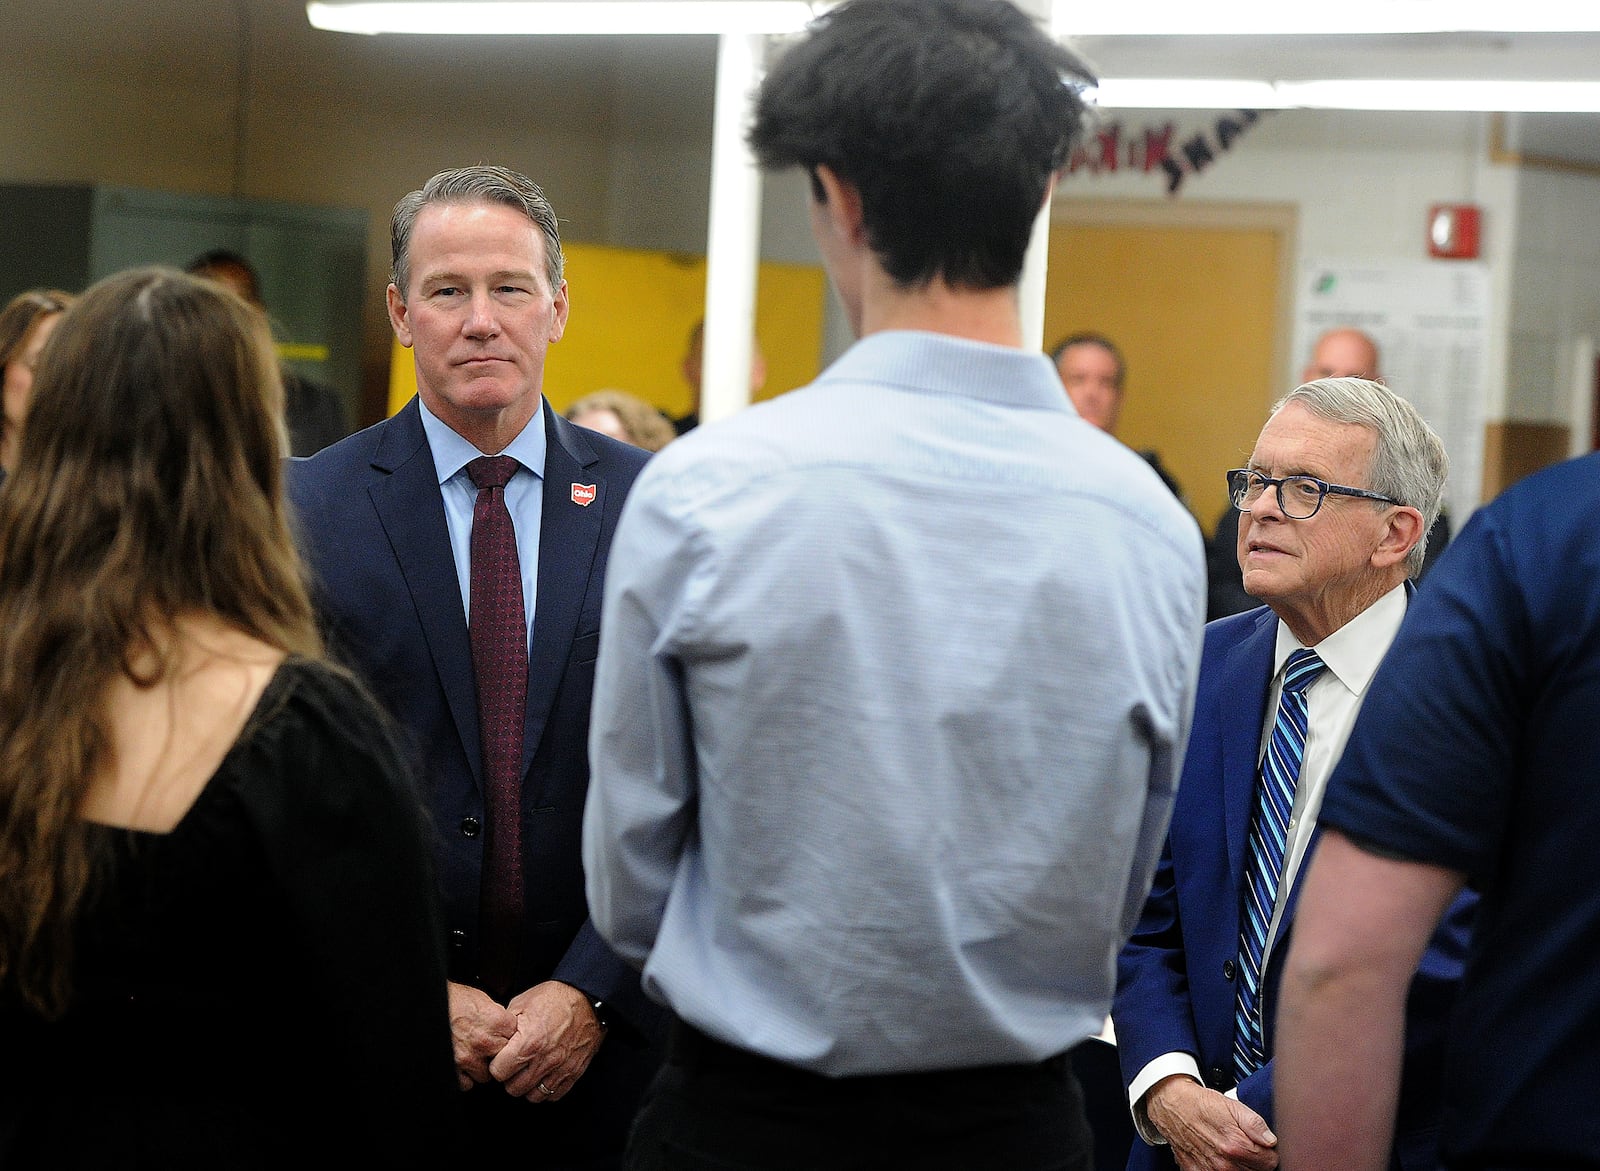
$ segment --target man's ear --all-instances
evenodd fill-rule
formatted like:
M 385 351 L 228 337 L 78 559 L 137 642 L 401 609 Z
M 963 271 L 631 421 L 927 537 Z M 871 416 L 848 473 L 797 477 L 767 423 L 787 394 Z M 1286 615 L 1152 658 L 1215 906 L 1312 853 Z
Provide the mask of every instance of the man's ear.
M 1424 534 L 1423 519 L 1419 510 L 1408 506 L 1397 506 L 1391 513 L 1380 541 L 1373 554 L 1372 563 L 1379 568 L 1385 568 L 1402 562 Z
M 823 215 L 833 222 L 835 229 L 853 244 L 860 245 L 865 244 L 861 196 L 855 185 L 837 175 L 829 166 L 820 163 L 814 170 L 817 182 L 825 197 L 819 201 Z
M 570 306 L 568 283 L 563 279 L 555 291 L 552 299 L 553 309 L 551 329 L 547 335 L 547 343 L 554 344 L 564 336 L 565 326 L 569 318 Z
M 413 337 L 409 326 L 408 309 L 397 287 L 392 283 L 387 286 L 386 295 L 386 304 L 392 328 L 401 345 L 409 349 L 413 343 Z

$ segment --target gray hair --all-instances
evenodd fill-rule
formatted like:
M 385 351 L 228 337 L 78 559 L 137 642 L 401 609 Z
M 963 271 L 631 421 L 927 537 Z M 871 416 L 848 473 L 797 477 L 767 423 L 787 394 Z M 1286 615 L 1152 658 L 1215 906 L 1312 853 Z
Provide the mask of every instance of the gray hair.
M 391 236 L 393 266 L 390 278 L 405 301 L 409 276 L 409 243 L 416 219 L 424 207 L 432 203 L 465 203 L 482 202 L 506 205 L 522 213 L 542 231 L 545 241 L 545 269 L 551 292 L 559 288 L 564 272 L 564 258 L 555 213 L 541 188 L 524 175 L 504 167 L 482 165 L 443 171 L 435 175 L 419 190 L 410 192 L 396 203 L 392 217 Z
M 1428 535 L 1440 512 L 1450 461 L 1441 439 L 1409 402 L 1380 382 L 1360 378 L 1347 377 L 1316 380 L 1297 387 L 1273 405 L 1272 416 L 1292 401 L 1300 403 L 1314 414 L 1331 422 L 1369 427 L 1378 437 L 1365 487 L 1419 510 L 1423 519 L 1423 535 L 1409 553 L 1405 565 L 1409 577 L 1417 577 L 1423 565 Z

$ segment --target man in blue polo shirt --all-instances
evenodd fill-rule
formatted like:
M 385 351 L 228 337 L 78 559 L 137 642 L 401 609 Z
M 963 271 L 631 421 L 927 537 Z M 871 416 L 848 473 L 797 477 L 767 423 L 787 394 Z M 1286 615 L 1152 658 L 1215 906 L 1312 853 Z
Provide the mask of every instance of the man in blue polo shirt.
M 1394 1111 L 1401 1017 L 1406 980 L 1440 911 L 1465 883 L 1481 890 L 1482 902 L 1448 1046 L 1440 1154 L 1446 1168 L 1600 1167 L 1600 1059 L 1600 982 L 1594 973 L 1600 928 L 1600 762 L 1595 739 L 1600 710 L 1600 471 L 1599 453 L 1557 465 L 1522 481 L 1472 517 L 1422 591 L 1374 682 L 1322 806 L 1324 839 L 1308 876 L 1284 981 L 1279 1039 L 1279 1115 L 1284 1164 L 1296 1170 L 1383 1168 Z

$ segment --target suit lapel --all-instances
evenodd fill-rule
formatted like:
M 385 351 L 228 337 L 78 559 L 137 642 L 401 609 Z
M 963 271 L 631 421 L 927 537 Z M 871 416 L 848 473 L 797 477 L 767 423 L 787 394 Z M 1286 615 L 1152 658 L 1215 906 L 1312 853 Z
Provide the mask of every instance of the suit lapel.
M 1229 709 L 1223 713 L 1222 761 L 1225 834 L 1232 890 L 1243 890 L 1244 857 L 1247 845 L 1249 823 L 1255 796 L 1261 739 L 1267 714 L 1264 709 L 1271 680 L 1272 659 L 1276 641 L 1277 616 L 1269 609 L 1263 611 L 1249 631 L 1227 652 L 1219 694 Z
M 605 482 L 592 469 L 599 459 L 574 428 L 556 415 L 547 402 L 542 405 L 547 441 L 538 560 L 536 606 L 530 652 L 523 757 L 525 771 L 539 742 L 573 648 L 573 642 L 595 565 L 608 501 Z
M 482 787 L 482 769 L 475 687 L 459 581 L 451 550 L 441 491 L 415 398 L 386 424 L 373 458 L 373 468 L 383 474 L 368 491 L 407 584 L 441 685 L 477 784 Z

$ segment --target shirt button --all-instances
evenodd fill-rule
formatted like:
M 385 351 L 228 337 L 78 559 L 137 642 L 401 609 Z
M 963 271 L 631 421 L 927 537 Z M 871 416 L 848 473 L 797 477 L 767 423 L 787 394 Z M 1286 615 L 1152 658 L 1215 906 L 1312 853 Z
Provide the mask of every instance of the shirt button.
M 1288 831 L 1292 831 L 1296 828 L 1298 820 L 1296 817 L 1291 817 L 1287 823 L 1286 827 Z
M 468 816 L 461 821 L 460 828 L 463 835 L 469 838 L 474 838 L 478 836 L 481 826 L 479 820 L 474 817 Z

